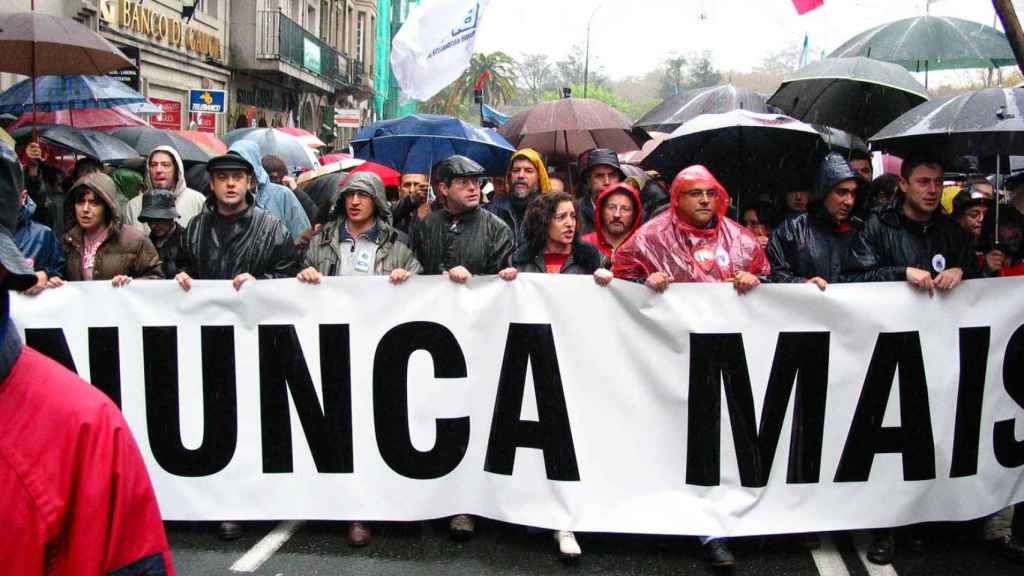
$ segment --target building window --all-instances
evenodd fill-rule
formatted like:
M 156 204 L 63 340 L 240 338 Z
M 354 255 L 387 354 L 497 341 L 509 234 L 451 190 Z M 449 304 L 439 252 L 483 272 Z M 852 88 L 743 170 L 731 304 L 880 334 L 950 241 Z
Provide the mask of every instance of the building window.
M 358 60 L 365 62 L 365 13 L 361 11 L 357 13 L 356 40 L 356 55 Z
M 328 43 L 331 43 L 330 34 L 332 28 L 330 24 L 331 11 L 330 11 L 326 0 L 321 0 L 320 5 L 320 36 L 322 40 Z
M 302 15 L 299 0 L 292 0 L 291 4 L 290 17 L 293 20 L 301 26 L 302 19 Z
M 315 7 L 310 5 L 311 6 L 307 6 L 307 16 L 306 21 L 304 27 L 315 35 L 318 35 L 317 27 L 317 23 L 316 11 Z
M 219 19 L 219 0 L 204 0 L 202 3 L 204 13 L 214 19 Z

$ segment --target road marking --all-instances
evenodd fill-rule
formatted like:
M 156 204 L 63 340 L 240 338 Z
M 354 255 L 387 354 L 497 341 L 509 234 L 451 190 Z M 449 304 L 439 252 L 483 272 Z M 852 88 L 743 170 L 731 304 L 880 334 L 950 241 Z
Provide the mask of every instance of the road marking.
M 820 576 L 850 576 L 848 569 L 833 540 L 829 535 L 821 534 L 820 537 L 821 544 L 819 548 L 811 550 L 811 555 Z
M 303 521 L 293 520 L 280 523 L 249 550 L 230 567 L 230 571 L 248 573 L 255 572 L 267 560 L 301 527 Z
M 869 576 L 899 576 L 891 564 L 887 565 L 877 565 L 868 560 L 866 554 L 866 550 L 870 542 L 869 532 L 859 532 L 855 539 L 855 546 L 857 553 Z

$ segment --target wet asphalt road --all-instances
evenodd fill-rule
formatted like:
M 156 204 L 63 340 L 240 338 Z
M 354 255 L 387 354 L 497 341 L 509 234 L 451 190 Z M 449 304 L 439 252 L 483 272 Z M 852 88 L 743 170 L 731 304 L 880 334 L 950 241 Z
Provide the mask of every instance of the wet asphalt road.
M 466 543 L 454 543 L 448 536 L 445 521 L 374 524 L 374 539 L 366 548 L 351 548 L 345 542 L 346 523 L 303 522 L 287 541 L 249 574 L 276 576 L 345 574 L 413 576 L 444 574 L 526 575 L 709 575 L 717 573 L 704 564 L 698 543 L 686 537 L 585 534 L 578 536 L 585 555 L 571 566 L 558 562 L 551 534 L 479 519 L 475 538 Z M 740 564 L 731 574 L 777 576 L 1003 576 L 1024 574 L 1024 567 L 994 554 L 976 538 L 977 530 L 969 525 L 931 527 L 928 533 L 928 550 L 922 554 L 900 549 L 892 567 L 873 566 L 859 556 L 868 542 L 867 534 L 835 533 L 824 539 L 824 547 L 813 554 L 782 537 L 736 539 L 730 544 Z M 247 523 L 244 537 L 228 544 L 217 539 L 214 523 L 168 523 L 168 531 L 178 575 L 189 576 L 237 574 L 230 568 L 265 538 L 279 523 Z

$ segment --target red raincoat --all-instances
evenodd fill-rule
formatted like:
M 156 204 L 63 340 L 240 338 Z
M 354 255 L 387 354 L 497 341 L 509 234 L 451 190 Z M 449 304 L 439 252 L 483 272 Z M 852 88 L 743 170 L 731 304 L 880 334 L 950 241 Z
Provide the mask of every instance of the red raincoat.
M 604 201 L 614 193 L 626 193 L 632 198 L 634 207 L 634 220 L 631 228 L 620 245 L 621 246 L 643 225 L 643 205 L 638 191 L 630 185 L 623 183 L 617 183 L 608 186 L 599 193 L 595 202 L 594 231 L 582 236 L 581 240 L 593 244 L 606 256 L 610 259 L 613 255 L 614 249 L 603 236 L 604 223 L 602 214 Z
M 141 454 L 118 408 L 98 390 L 52 360 L 25 346 L 0 386 L 0 494 L 4 495 L 0 511 L 0 574 L 26 576 L 47 574 L 118 575 L 173 575 L 170 553 L 157 503 Z
M 731 201 L 726 190 L 704 166 L 694 165 L 683 170 L 675 178 L 670 189 L 671 205 L 669 209 L 650 220 L 616 251 L 612 270 L 616 277 L 631 280 L 644 280 L 655 271 L 669 274 L 674 282 L 722 282 L 733 278 L 737 272 L 744 271 L 760 276 L 770 275 L 770 265 L 755 236 L 749 230 L 724 215 Z M 696 185 L 715 188 L 718 192 L 715 221 L 711 228 L 699 229 L 685 223 L 677 215 L 678 195 Z

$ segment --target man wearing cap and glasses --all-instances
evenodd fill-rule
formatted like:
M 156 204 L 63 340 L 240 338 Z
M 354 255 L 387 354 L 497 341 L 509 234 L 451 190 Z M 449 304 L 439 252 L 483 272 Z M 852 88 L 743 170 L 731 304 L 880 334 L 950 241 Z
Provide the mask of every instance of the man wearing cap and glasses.
M 244 283 L 259 278 L 281 278 L 295 276 L 299 270 L 295 247 L 284 225 L 270 213 L 253 205 L 254 168 L 248 159 L 236 153 L 230 152 L 209 160 L 206 171 L 210 172 L 213 195 L 207 201 L 204 211 L 189 223 L 181 247 L 181 269 L 174 278 L 185 291 L 191 289 L 191 279 L 232 279 L 235 290 L 239 290 Z
M 474 161 L 463 156 L 455 155 L 439 162 L 433 170 L 445 208 L 431 213 L 412 232 L 411 244 L 426 274 L 444 274 L 457 283 L 464 283 L 474 274 L 492 275 L 507 267 L 514 247 L 512 232 L 500 218 L 480 207 L 481 188 L 479 180 L 485 176 L 485 169 Z
M 51 573 L 173 575 L 169 549 L 155 496 L 141 454 L 119 410 L 103 393 L 47 357 L 23 345 L 9 314 L 9 290 L 24 291 L 36 283 L 37 277 L 15 245 L 12 233 L 17 221 L 22 175 L 16 154 L 0 144 L 0 359 L 0 493 L 5 497 L 0 512 L 0 573 L 24 575 Z

